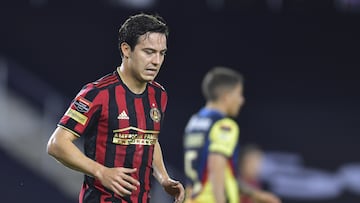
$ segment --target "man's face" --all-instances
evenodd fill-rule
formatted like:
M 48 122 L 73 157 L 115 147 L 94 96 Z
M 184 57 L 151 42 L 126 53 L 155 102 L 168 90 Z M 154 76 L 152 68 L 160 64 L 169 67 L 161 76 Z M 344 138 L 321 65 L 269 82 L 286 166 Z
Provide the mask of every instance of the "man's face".
M 146 82 L 153 81 L 157 75 L 164 60 L 165 53 L 167 49 L 167 42 L 165 34 L 157 33 L 149 33 L 149 32 L 139 37 L 138 42 L 132 51 L 129 52 L 128 60 L 128 64 L 130 68 L 132 74 L 138 81 L 142 82 Z
M 226 101 L 228 108 L 228 112 L 229 116 L 235 117 L 238 115 L 241 108 L 245 101 L 245 99 L 243 95 L 243 85 L 239 83 L 238 85 L 237 85 L 232 89 L 228 91 L 226 97 Z
M 246 155 L 243 159 L 241 165 L 241 171 L 242 175 L 247 177 L 250 178 L 254 178 L 258 177 L 259 173 L 260 173 L 262 160 L 262 156 L 261 152 L 257 152 L 257 151 L 255 152 L 251 152 Z

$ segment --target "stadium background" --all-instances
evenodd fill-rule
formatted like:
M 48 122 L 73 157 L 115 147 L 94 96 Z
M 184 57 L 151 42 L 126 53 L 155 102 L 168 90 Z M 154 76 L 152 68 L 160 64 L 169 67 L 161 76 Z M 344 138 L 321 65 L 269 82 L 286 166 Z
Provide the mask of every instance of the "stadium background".
M 360 50 L 359 1 L 336 0 L 332 1 L 280 0 L 206 0 L 192 1 L 140 0 L 136 1 L 118 0 L 89 1 L 21 0 L 17 1 L 3 0 L 0 4 L 0 103 L 2 110 L 0 118 L 0 157 L 3 183 L 0 187 L 1 198 L 14 202 L 75 202 L 80 182 L 71 187 L 63 186 L 62 180 L 67 178 L 79 180 L 79 175 L 58 165 L 46 155 L 45 144 L 58 119 L 62 115 L 71 99 L 86 82 L 92 81 L 114 70 L 121 63 L 117 44 L 117 31 L 121 22 L 129 16 L 140 11 L 159 14 L 165 18 L 170 28 L 169 49 L 162 69 L 157 80 L 167 88 L 169 99 L 165 127 L 160 139 L 165 159 L 171 171 L 182 180 L 182 132 L 188 117 L 204 104 L 200 90 L 201 78 L 208 69 L 216 65 L 233 67 L 243 72 L 246 78 L 245 88 L 246 104 L 238 120 L 241 127 L 241 144 L 256 143 L 264 149 L 269 159 L 263 178 L 268 189 L 279 194 L 285 203 L 354 203 L 360 201 L 360 133 L 359 54 Z M 19 117 L 12 115 L 19 109 Z M 40 124 L 32 124 L 39 119 Z

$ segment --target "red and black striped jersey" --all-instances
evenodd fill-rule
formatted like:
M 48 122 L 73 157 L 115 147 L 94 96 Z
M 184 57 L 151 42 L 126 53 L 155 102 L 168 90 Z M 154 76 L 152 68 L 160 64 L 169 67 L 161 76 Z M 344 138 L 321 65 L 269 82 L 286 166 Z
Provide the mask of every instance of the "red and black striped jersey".
M 95 82 L 85 85 L 72 102 L 69 108 L 61 119 L 58 126 L 70 131 L 77 136 L 84 137 L 84 153 L 90 158 L 108 167 L 117 167 L 138 168 L 137 172 L 132 176 L 136 179 L 139 180 L 140 184 L 139 188 L 133 192 L 130 197 L 121 198 L 103 186 L 100 181 L 89 176 L 85 175 L 84 185 L 79 198 L 81 202 L 105 202 L 109 201 L 118 202 L 149 202 L 150 185 L 154 147 L 159 135 L 164 114 L 167 102 L 167 95 L 163 87 L 155 82 L 149 82 L 145 91 L 141 94 L 133 94 L 121 80 L 117 70 L 112 73 L 105 76 Z

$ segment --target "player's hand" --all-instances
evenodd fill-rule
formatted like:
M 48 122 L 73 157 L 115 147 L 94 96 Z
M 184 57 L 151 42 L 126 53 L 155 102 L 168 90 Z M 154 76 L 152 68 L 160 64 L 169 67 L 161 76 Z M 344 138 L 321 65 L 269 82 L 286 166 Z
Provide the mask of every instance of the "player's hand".
M 100 173 L 101 174 L 97 177 L 104 186 L 117 194 L 121 196 L 124 196 L 131 195 L 132 191 L 136 190 L 138 185 L 140 185 L 139 181 L 130 176 L 132 175 L 131 174 L 136 172 L 138 170 L 135 168 L 131 168 L 133 169 L 120 167 L 118 168 L 110 168 L 104 167 Z
M 184 201 L 185 191 L 183 185 L 178 181 L 176 181 L 170 178 L 164 180 L 161 184 L 164 189 L 167 193 L 175 198 L 175 203 L 181 203 Z
M 279 199 L 276 195 L 275 195 L 269 192 L 261 191 L 256 191 L 253 198 L 254 198 L 256 202 L 261 203 L 281 203 L 280 197 Z

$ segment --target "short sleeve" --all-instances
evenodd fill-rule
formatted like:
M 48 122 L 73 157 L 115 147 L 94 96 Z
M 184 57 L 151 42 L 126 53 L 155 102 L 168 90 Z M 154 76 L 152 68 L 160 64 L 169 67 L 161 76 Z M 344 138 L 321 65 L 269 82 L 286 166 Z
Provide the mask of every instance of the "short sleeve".
M 236 122 L 229 118 L 224 118 L 214 123 L 214 124 L 210 130 L 209 135 L 210 142 L 209 147 L 209 151 L 212 152 L 219 153 L 224 155 L 227 157 L 231 157 L 234 152 L 235 147 L 237 146 L 239 134 L 239 128 Z
M 79 137 L 85 133 L 89 128 L 94 125 L 100 114 L 101 106 L 101 100 L 99 97 L 99 93 L 98 89 L 93 87 L 94 86 L 90 84 L 85 86 L 82 89 L 72 101 L 69 107 L 63 116 L 59 121 L 58 126 L 66 129 L 70 131 L 74 134 Z

